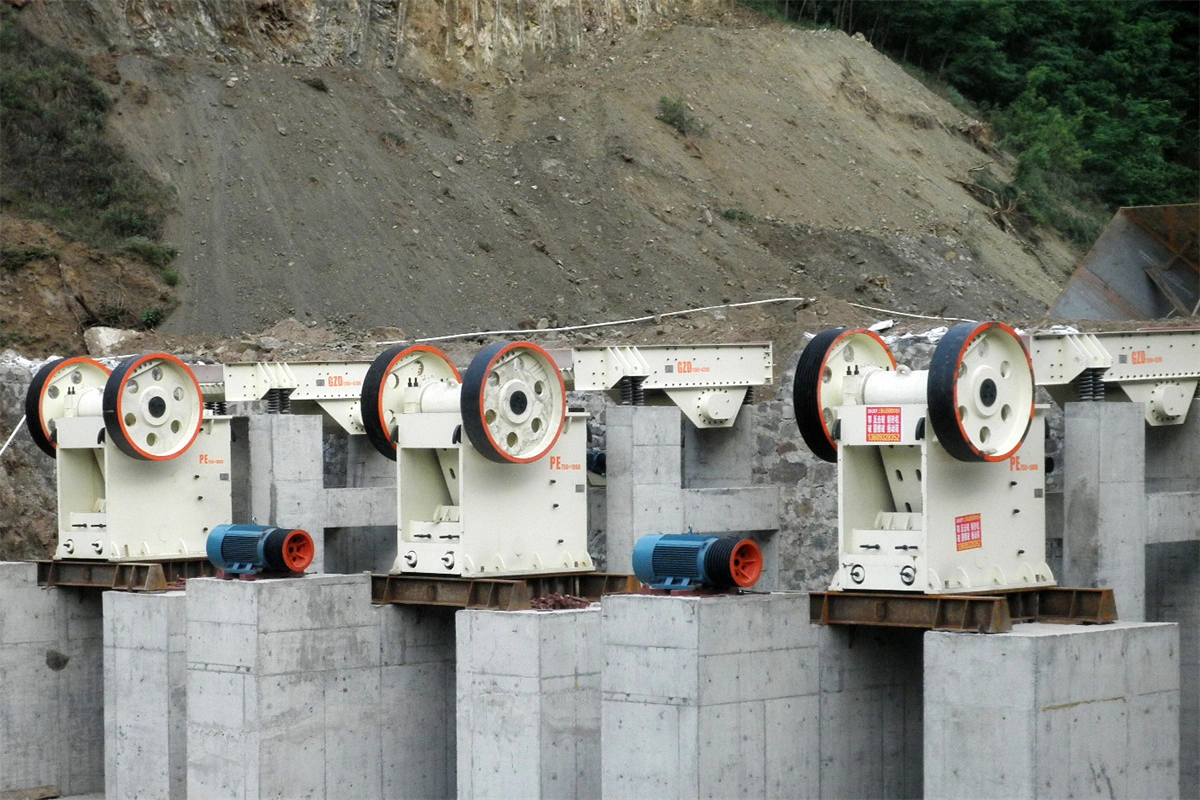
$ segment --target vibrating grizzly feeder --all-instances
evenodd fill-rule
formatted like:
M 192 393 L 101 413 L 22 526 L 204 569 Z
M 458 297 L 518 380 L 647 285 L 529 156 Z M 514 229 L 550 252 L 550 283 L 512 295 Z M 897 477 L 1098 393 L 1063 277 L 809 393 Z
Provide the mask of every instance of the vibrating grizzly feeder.
M 135 560 L 162 560 L 203 557 L 208 533 L 214 526 L 231 521 L 229 418 L 206 416 L 200 387 L 190 368 L 176 357 L 161 353 L 127 358 L 113 371 L 86 356 L 48 362 L 36 373 L 26 396 L 26 419 L 32 439 L 45 453 L 56 458 L 58 537 L 54 559 Z
M 586 412 L 568 412 L 562 375 L 549 354 L 531 343 L 499 343 L 484 349 L 475 357 L 463 378 L 444 353 L 427 346 L 394 347 L 381 354 L 367 371 L 361 397 L 362 419 L 369 440 L 383 454 L 397 463 L 398 550 L 391 573 L 414 573 L 471 577 L 593 571 L 586 540 Z
M 888 345 L 876 334 L 866 329 L 830 329 L 811 339 L 798 364 L 793 391 L 797 422 L 804 441 L 819 458 L 838 463 L 839 519 L 838 567 L 831 590 L 881 590 L 929 593 L 959 593 L 1051 586 L 1055 581 L 1045 561 L 1043 441 L 1029 354 L 1015 331 L 1001 323 L 956 325 L 939 342 L 927 372 L 898 367 Z

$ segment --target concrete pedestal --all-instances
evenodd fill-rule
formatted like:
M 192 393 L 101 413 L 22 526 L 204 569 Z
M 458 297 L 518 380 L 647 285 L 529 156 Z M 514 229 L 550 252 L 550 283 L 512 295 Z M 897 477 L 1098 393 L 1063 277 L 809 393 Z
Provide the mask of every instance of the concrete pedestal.
M 1180 718 L 1180 796 L 1186 798 L 1200 798 L 1200 542 L 1178 542 L 1147 547 L 1147 604 L 1154 621 L 1177 623 L 1179 628 Z
M 1018 625 L 1010 634 L 982 635 L 933 632 L 925 634 L 924 785 L 926 798 L 1015 798 L 1100 796 L 1178 798 L 1179 641 L 1176 625 L 1118 623 L 1104 626 Z
M 817 630 L 808 623 L 808 596 L 783 594 L 709 597 L 610 596 L 603 599 L 602 725 L 602 788 L 604 797 L 719 798 L 809 798 L 818 794 L 819 720 Z
M 210 798 L 239 797 L 377 798 L 382 796 L 380 676 L 380 627 L 370 604 L 369 576 L 326 576 L 276 580 L 238 581 L 203 579 L 188 581 L 187 620 L 188 796 Z
M 0 562 L 0 797 L 7 792 L 51 796 L 103 791 L 104 785 L 104 744 L 101 594 L 95 590 L 43 589 L 37 585 L 35 563 Z
M 763 548 L 766 563 L 759 590 L 774 588 L 778 581 L 778 561 L 772 535 L 779 527 L 779 486 L 751 486 L 754 448 L 752 407 L 743 407 L 732 428 L 699 430 L 684 422 L 680 410 L 674 406 L 611 406 L 606 411 L 607 503 L 606 569 L 611 572 L 632 572 L 632 547 L 643 535 L 659 533 L 753 534 Z
M 255 414 L 248 421 L 249 444 L 250 514 L 259 524 L 301 528 L 311 534 L 316 548 L 310 572 L 324 572 L 324 529 L 327 523 L 327 500 L 324 486 L 321 430 L 323 421 L 320 415 L 273 415 Z
M 1147 541 L 1147 503 L 1145 493 L 1145 422 L 1142 404 L 1126 403 L 1082 402 L 1065 405 L 1065 434 L 1063 574 L 1058 576 L 1059 585 L 1078 587 L 1101 587 L 1113 589 L 1120 618 L 1130 621 L 1145 621 L 1145 548 Z
M 458 797 L 463 798 L 599 798 L 601 794 L 600 757 L 600 609 L 594 606 L 583 610 L 510 612 L 468 610 L 457 612 L 457 726 Z
M 381 714 L 382 794 L 383 798 L 453 798 L 456 793 L 455 758 L 456 720 L 455 707 L 455 609 L 390 605 L 373 608 L 379 622 L 381 653 L 379 709 Z
M 820 797 L 825 798 L 869 797 L 874 798 L 922 798 L 923 707 L 922 631 L 865 627 L 821 626 L 819 632 L 820 682 Z
M 159 594 L 104 592 L 104 785 L 106 797 L 183 800 L 187 797 L 186 598 L 182 591 Z

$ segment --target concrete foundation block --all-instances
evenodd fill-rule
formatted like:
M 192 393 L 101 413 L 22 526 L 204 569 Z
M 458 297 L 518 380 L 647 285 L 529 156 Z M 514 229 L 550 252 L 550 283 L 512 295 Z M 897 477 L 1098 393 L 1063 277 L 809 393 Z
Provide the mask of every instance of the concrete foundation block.
M 103 650 L 99 591 L 68 589 L 44 589 L 37 587 L 35 563 L 0 562 L 0 793 L 36 791 L 72 794 L 103 791 L 104 783 Z
M 1178 425 L 1147 427 L 1145 431 L 1145 473 L 1146 487 L 1149 492 L 1200 492 L 1200 470 L 1197 466 L 1196 453 L 1200 452 L 1200 397 L 1192 402 L 1184 424 Z
M 1186 798 L 1200 797 L 1200 542 L 1181 542 L 1147 547 L 1147 608 L 1154 622 L 1174 622 L 1179 626 L 1180 720 L 1180 796 Z
M 382 789 L 380 626 L 370 604 L 369 576 L 314 575 L 296 579 L 244 581 L 189 580 L 187 610 L 188 795 L 195 797 L 381 797 Z
M 617 595 L 604 598 L 602 620 L 604 665 L 601 680 L 602 787 L 604 796 L 625 797 L 651 794 L 669 797 L 815 797 L 819 791 L 818 684 L 818 633 L 807 621 L 807 595 L 776 594 L 722 597 Z
M 924 784 L 926 797 L 1056 797 L 1088 795 L 1178 797 L 1178 629 L 1172 624 L 1119 623 L 1104 626 L 1019 625 L 1010 633 L 986 636 L 935 632 L 925 633 Z
M 682 432 L 684 489 L 737 487 L 750 486 L 756 446 L 754 434 L 754 407 L 745 406 L 739 409 L 738 417 L 730 428 L 697 428 L 692 425 L 684 425 Z
M 681 413 L 676 406 L 637 406 L 632 418 L 633 446 L 665 446 L 671 448 L 677 453 L 681 442 Z
M 600 797 L 600 608 L 594 607 L 582 610 L 547 612 L 504 612 L 465 610 L 457 613 L 457 747 L 458 797 L 464 798 L 503 797 L 594 798 Z
M 187 797 L 186 596 L 181 591 L 159 594 L 105 592 L 103 596 L 104 620 L 104 662 L 105 796 L 182 799 Z
M 409 607 L 396 605 L 374 608 L 379 623 L 381 654 L 380 695 L 382 754 L 382 793 L 385 798 L 450 798 L 456 794 L 455 757 L 456 722 L 455 705 L 455 622 L 453 609 Z
M 832 626 L 819 628 L 820 668 L 820 796 L 826 798 L 856 797 L 915 798 L 922 797 L 922 749 L 924 732 L 922 725 L 922 644 L 920 631 Z
M 728 532 L 775 531 L 779 526 L 779 486 L 762 486 L 758 487 L 689 489 L 682 491 L 683 527 L 697 533 L 724 534 Z
M 1112 588 L 1122 620 L 1139 621 L 1145 620 L 1145 546 L 1148 541 L 1145 488 L 1145 423 L 1141 404 L 1084 402 L 1066 404 L 1063 490 L 1064 506 L 1063 567 L 1060 583 L 1068 586 Z

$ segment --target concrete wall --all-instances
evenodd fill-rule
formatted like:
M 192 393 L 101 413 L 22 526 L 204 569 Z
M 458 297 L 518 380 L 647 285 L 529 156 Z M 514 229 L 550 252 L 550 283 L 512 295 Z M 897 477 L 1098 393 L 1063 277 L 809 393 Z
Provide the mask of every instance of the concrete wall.
M 380 694 L 382 770 L 382 797 L 387 798 L 419 798 L 431 800 L 456 797 L 456 670 L 455 609 L 402 606 L 380 606 L 373 609 L 380 627 Z
M 632 572 L 632 552 L 636 541 L 645 535 L 659 533 L 752 534 L 764 547 L 765 575 L 758 588 L 769 589 L 777 587 L 778 563 L 772 536 L 779 526 L 779 490 L 773 486 L 752 486 L 754 409 L 743 406 L 733 428 L 696 431 L 675 406 L 609 406 L 606 412 L 606 451 L 608 466 L 605 555 L 607 569 L 612 572 Z
M 44 589 L 37 586 L 35 564 L 0 561 L 0 793 L 40 789 L 71 795 L 104 790 L 104 737 L 101 605 L 99 592 L 69 589 Z
M 880 798 L 921 798 L 923 790 L 923 660 L 922 631 L 880 628 L 831 626 L 818 628 L 820 668 L 820 797 L 825 798 L 867 797 Z
M 601 610 L 597 605 L 583 610 L 511 612 L 467 610 L 457 612 L 457 726 L 458 797 L 463 798 L 565 798 L 582 800 L 601 797 L 600 712 Z
M 925 634 L 925 796 L 929 798 L 1018 798 L 1099 796 L 1178 798 L 1178 712 L 1179 688 L 1178 633 L 1175 625 L 1118 623 L 1102 626 L 1019 625 L 1010 634 L 980 635 L 934 632 Z
M 604 797 L 725 798 L 812 797 L 819 791 L 818 684 L 817 631 L 807 621 L 807 599 L 804 595 L 704 596 L 607 596 L 602 603 L 603 667 L 601 675 L 602 788 Z
M 1082 587 L 1097 586 L 1113 588 L 1119 614 L 1123 620 L 1140 621 L 1146 620 L 1145 593 L 1146 498 L 1145 491 L 1145 416 L 1141 404 L 1087 402 L 1065 404 L 1065 443 L 1063 569 L 1059 579 L 1061 585 Z
M 188 795 L 196 797 L 382 797 L 380 679 L 380 627 L 372 612 L 368 576 L 353 576 L 311 576 L 300 579 L 244 581 L 194 580 L 188 583 L 187 621 Z
M 184 800 L 187 796 L 186 595 L 181 590 L 158 594 L 109 592 L 103 592 L 104 672 L 104 733 L 105 749 L 104 790 L 107 798 L 130 798 Z
M 189 797 L 399 797 L 444 798 L 455 794 L 454 630 L 452 611 L 437 609 L 371 605 L 369 577 L 324 575 L 282 580 L 232 581 L 205 579 L 189 581 L 187 607 L 187 785 Z

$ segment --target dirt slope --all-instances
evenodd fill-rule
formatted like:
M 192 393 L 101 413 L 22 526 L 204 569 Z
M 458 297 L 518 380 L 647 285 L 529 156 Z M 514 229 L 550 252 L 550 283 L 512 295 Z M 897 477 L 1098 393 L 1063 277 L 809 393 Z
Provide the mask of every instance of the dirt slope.
M 581 50 L 508 85 L 463 85 L 447 90 L 388 71 L 244 64 L 126 55 L 116 64 L 125 83 L 113 128 L 148 169 L 178 190 L 178 206 L 166 238 L 180 249 L 181 304 L 164 329 L 181 333 L 254 331 L 290 315 L 307 322 L 398 326 L 413 336 L 514 325 L 527 317 L 569 323 L 782 294 L 826 294 L 923 313 L 1036 317 L 1054 296 L 1073 256 L 1062 247 L 1037 255 L 990 223 L 985 210 L 952 181 L 991 159 L 960 133 L 970 122 L 864 43 L 837 33 L 747 27 L 679 25 L 586 42 Z M 662 95 L 685 97 L 708 133 L 688 141 L 654 118 Z

